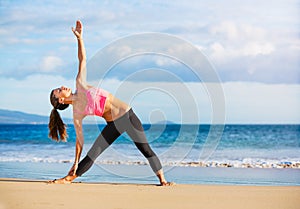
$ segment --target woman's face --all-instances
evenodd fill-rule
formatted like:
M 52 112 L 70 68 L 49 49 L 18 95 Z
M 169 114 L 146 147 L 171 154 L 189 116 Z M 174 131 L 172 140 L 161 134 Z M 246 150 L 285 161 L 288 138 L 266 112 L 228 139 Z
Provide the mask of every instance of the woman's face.
M 58 98 L 60 103 L 63 103 L 63 100 L 68 97 L 72 94 L 72 90 L 71 89 L 64 86 L 62 86 L 62 87 L 54 89 L 53 95 L 54 94 L 56 98 Z

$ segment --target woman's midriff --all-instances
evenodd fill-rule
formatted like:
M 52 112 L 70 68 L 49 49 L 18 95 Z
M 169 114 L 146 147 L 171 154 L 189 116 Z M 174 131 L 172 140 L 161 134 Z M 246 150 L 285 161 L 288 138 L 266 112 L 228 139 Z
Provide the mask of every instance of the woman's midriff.
M 115 120 L 122 116 L 127 112 L 130 110 L 130 106 L 124 102 L 115 97 L 111 94 L 110 93 L 106 99 L 105 105 L 104 112 L 102 116 L 107 122 L 110 122 Z

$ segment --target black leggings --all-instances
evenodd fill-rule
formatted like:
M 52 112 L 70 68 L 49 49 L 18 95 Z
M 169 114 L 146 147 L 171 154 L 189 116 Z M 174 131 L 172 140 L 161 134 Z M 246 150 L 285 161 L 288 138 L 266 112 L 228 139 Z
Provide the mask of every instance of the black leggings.
M 148 143 L 145 135 L 144 130 L 140 121 L 131 108 L 129 111 L 119 118 L 112 122 L 108 122 L 88 152 L 86 156 L 79 164 L 76 173 L 77 176 L 81 176 L 84 173 L 91 167 L 98 156 L 118 138 L 122 133 L 126 132 L 134 142 L 137 147 L 147 159 L 152 169 L 156 173 L 163 168 L 162 167 L 160 161 L 154 152 L 153 152 Z

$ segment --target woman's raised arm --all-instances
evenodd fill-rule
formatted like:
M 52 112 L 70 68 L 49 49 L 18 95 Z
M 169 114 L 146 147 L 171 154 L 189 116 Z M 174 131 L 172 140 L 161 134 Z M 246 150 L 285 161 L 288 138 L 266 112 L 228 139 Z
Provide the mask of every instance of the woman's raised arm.
M 79 66 L 78 73 L 76 79 L 76 81 L 82 84 L 86 84 L 86 51 L 84 45 L 82 34 L 83 32 L 83 28 L 82 23 L 78 20 L 76 23 L 76 28 L 73 28 L 72 26 L 72 30 L 77 39 L 78 43 L 78 52 Z

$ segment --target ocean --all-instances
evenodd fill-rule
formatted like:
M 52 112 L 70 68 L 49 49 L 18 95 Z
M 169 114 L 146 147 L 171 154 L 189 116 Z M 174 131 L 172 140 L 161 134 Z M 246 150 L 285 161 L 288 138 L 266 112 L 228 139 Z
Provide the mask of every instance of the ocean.
M 186 184 L 226 184 L 249 185 L 300 185 L 300 125 L 226 125 L 215 129 L 210 125 L 192 125 L 162 124 L 160 125 L 144 125 L 145 132 L 152 148 L 159 157 L 163 165 L 166 176 L 168 180 Z M 48 125 L 2 125 L 0 127 L 0 178 L 17 178 L 41 180 L 49 180 L 62 177 L 66 175 L 73 163 L 75 150 L 75 133 L 73 125 L 68 125 L 69 141 L 57 143 L 48 138 Z M 81 177 L 77 178 L 76 181 L 95 182 L 137 183 L 156 184 L 157 180 L 153 174 L 146 160 L 141 154 L 127 135 L 123 134 L 106 150 L 97 159 L 93 167 Z M 105 125 L 85 125 L 84 127 L 84 135 L 85 141 L 82 156 L 83 158 L 104 126 Z M 214 130 L 222 131 L 220 139 Z

